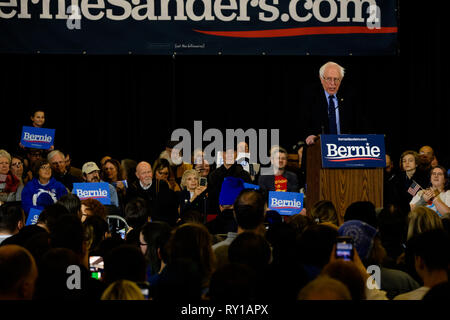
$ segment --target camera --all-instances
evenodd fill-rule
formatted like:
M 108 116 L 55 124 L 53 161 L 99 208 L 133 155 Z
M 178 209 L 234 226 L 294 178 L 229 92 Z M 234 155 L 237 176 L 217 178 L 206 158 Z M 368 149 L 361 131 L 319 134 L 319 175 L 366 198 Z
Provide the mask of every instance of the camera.
M 338 259 L 342 259 L 346 261 L 352 261 L 353 259 L 353 240 L 351 237 L 345 236 L 340 236 L 336 238 L 336 250 L 335 257 Z
M 207 184 L 207 178 L 203 177 L 200 177 L 199 181 L 199 185 L 202 186 L 206 186 Z

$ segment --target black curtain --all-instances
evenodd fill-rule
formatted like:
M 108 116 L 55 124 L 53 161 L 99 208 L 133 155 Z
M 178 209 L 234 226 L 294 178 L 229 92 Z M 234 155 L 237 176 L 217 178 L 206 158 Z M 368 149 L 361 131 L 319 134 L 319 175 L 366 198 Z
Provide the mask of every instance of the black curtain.
M 70 152 L 76 166 L 80 166 L 86 161 L 98 161 L 103 155 L 110 155 L 118 159 L 128 158 L 152 162 L 164 148 L 164 144 L 174 129 L 182 127 L 192 131 L 194 120 L 203 120 L 203 129 L 280 128 L 281 144 L 288 149 L 296 142 L 305 138 L 302 128 L 296 124 L 304 107 L 299 104 L 299 92 L 302 87 L 318 80 L 318 68 L 327 61 L 334 60 L 344 66 L 347 72 L 342 85 L 347 90 L 355 90 L 370 121 L 367 132 L 385 134 L 387 151 L 397 160 L 401 152 L 408 149 L 418 150 L 424 144 L 432 145 L 440 161 L 448 166 L 448 133 L 449 113 L 447 103 L 449 64 L 444 46 L 449 29 L 442 6 L 401 0 L 399 18 L 399 53 L 395 56 L 243 56 L 190 56 L 80 55 L 2 54 L 0 75 L 1 137 L 0 148 L 15 151 L 20 138 L 21 126 L 30 124 L 30 110 L 42 106 L 47 112 L 46 127 L 56 129 L 55 148 Z

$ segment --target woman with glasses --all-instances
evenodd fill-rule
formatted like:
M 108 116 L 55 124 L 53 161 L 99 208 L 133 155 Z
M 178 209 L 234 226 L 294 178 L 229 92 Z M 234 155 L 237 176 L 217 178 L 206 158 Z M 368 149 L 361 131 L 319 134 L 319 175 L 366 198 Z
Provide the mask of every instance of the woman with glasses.
M 11 162 L 11 155 L 5 150 L 0 150 L 0 203 L 7 202 L 16 201 L 20 201 L 20 192 L 19 188 L 20 184 L 20 180 L 12 173 L 10 168 Z
M 447 171 L 443 166 L 438 165 L 431 169 L 430 182 L 431 186 L 429 188 L 420 190 L 413 198 L 410 204 L 412 210 L 417 206 L 425 206 L 433 210 L 442 218 L 450 213 L 450 191 L 448 185 L 448 180 Z
M 22 199 L 22 206 L 26 214 L 28 214 L 31 208 L 42 210 L 47 206 L 55 203 L 64 195 L 68 193 L 68 192 L 65 186 L 52 177 L 52 170 L 48 160 L 39 160 L 34 165 L 32 169 L 33 173 L 33 179 L 24 186 L 21 197 Z
M 171 169 L 169 161 L 163 158 L 158 158 L 155 162 L 153 166 L 154 173 L 157 180 L 163 180 L 167 182 L 169 186 L 169 187 L 172 191 L 177 192 L 181 191 L 180 187 L 176 181 L 173 173 Z

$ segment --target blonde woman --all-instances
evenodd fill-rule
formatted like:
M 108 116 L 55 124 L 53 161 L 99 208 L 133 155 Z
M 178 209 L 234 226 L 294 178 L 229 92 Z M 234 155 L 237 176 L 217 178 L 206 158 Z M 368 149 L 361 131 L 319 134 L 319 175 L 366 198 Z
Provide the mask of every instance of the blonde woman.
M 128 280 L 117 280 L 108 286 L 103 293 L 100 300 L 146 300 L 140 289 L 136 283 Z
M 179 211 L 180 215 L 181 215 L 188 210 L 194 210 L 198 211 L 206 216 L 207 200 L 207 196 L 206 192 L 207 186 L 200 186 L 199 180 L 200 178 L 199 174 L 195 169 L 191 169 L 184 172 L 181 181 L 180 186 L 182 190 L 179 194 L 179 202 L 180 200 Z
M 441 220 L 435 212 L 429 208 L 421 206 L 418 206 L 410 212 L 409 217 L 408 229 L 407 234 L 407 240 L 409 240 L 415 236 L 426 231 L 436 229 L 443 229 L 443 225 Z

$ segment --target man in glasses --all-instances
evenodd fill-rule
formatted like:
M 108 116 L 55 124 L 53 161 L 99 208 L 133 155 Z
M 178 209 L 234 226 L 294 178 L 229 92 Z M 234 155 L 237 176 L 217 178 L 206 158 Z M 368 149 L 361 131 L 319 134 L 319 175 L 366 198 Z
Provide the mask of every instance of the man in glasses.
M 50 164 L 54 174 L 55 179 L 60 182 L 71 192 L 73 188 L 73 183 L 81 182 L 79 179 L 72 175 L 70 173 L 67 169 L 65 156 L 62 152 L 58 150 L 54 150 L 48 154 L 47 159 Z
M 339 90 L 345 74 L 345 68 L 334 62 L 327 62 L 319 69 L 319 78 L 321 86 L 315 95 L 315 90 L 310 90 L 303 95 L 304 100 L 301 107 L 304 108 L 303 118 L 306 132 L 306 138 L 305 142 L 309 145 L 314 144 L 319 134 L 338 134 L 351 133 L 352 129 L 355 125 L 354 120 L 357 119 L 359 124 L 363 121 L 362 117 L 354 115 L 354 110 L 349 109 L 349 97 L 343 98 L 343 95 L 339 94 Z

